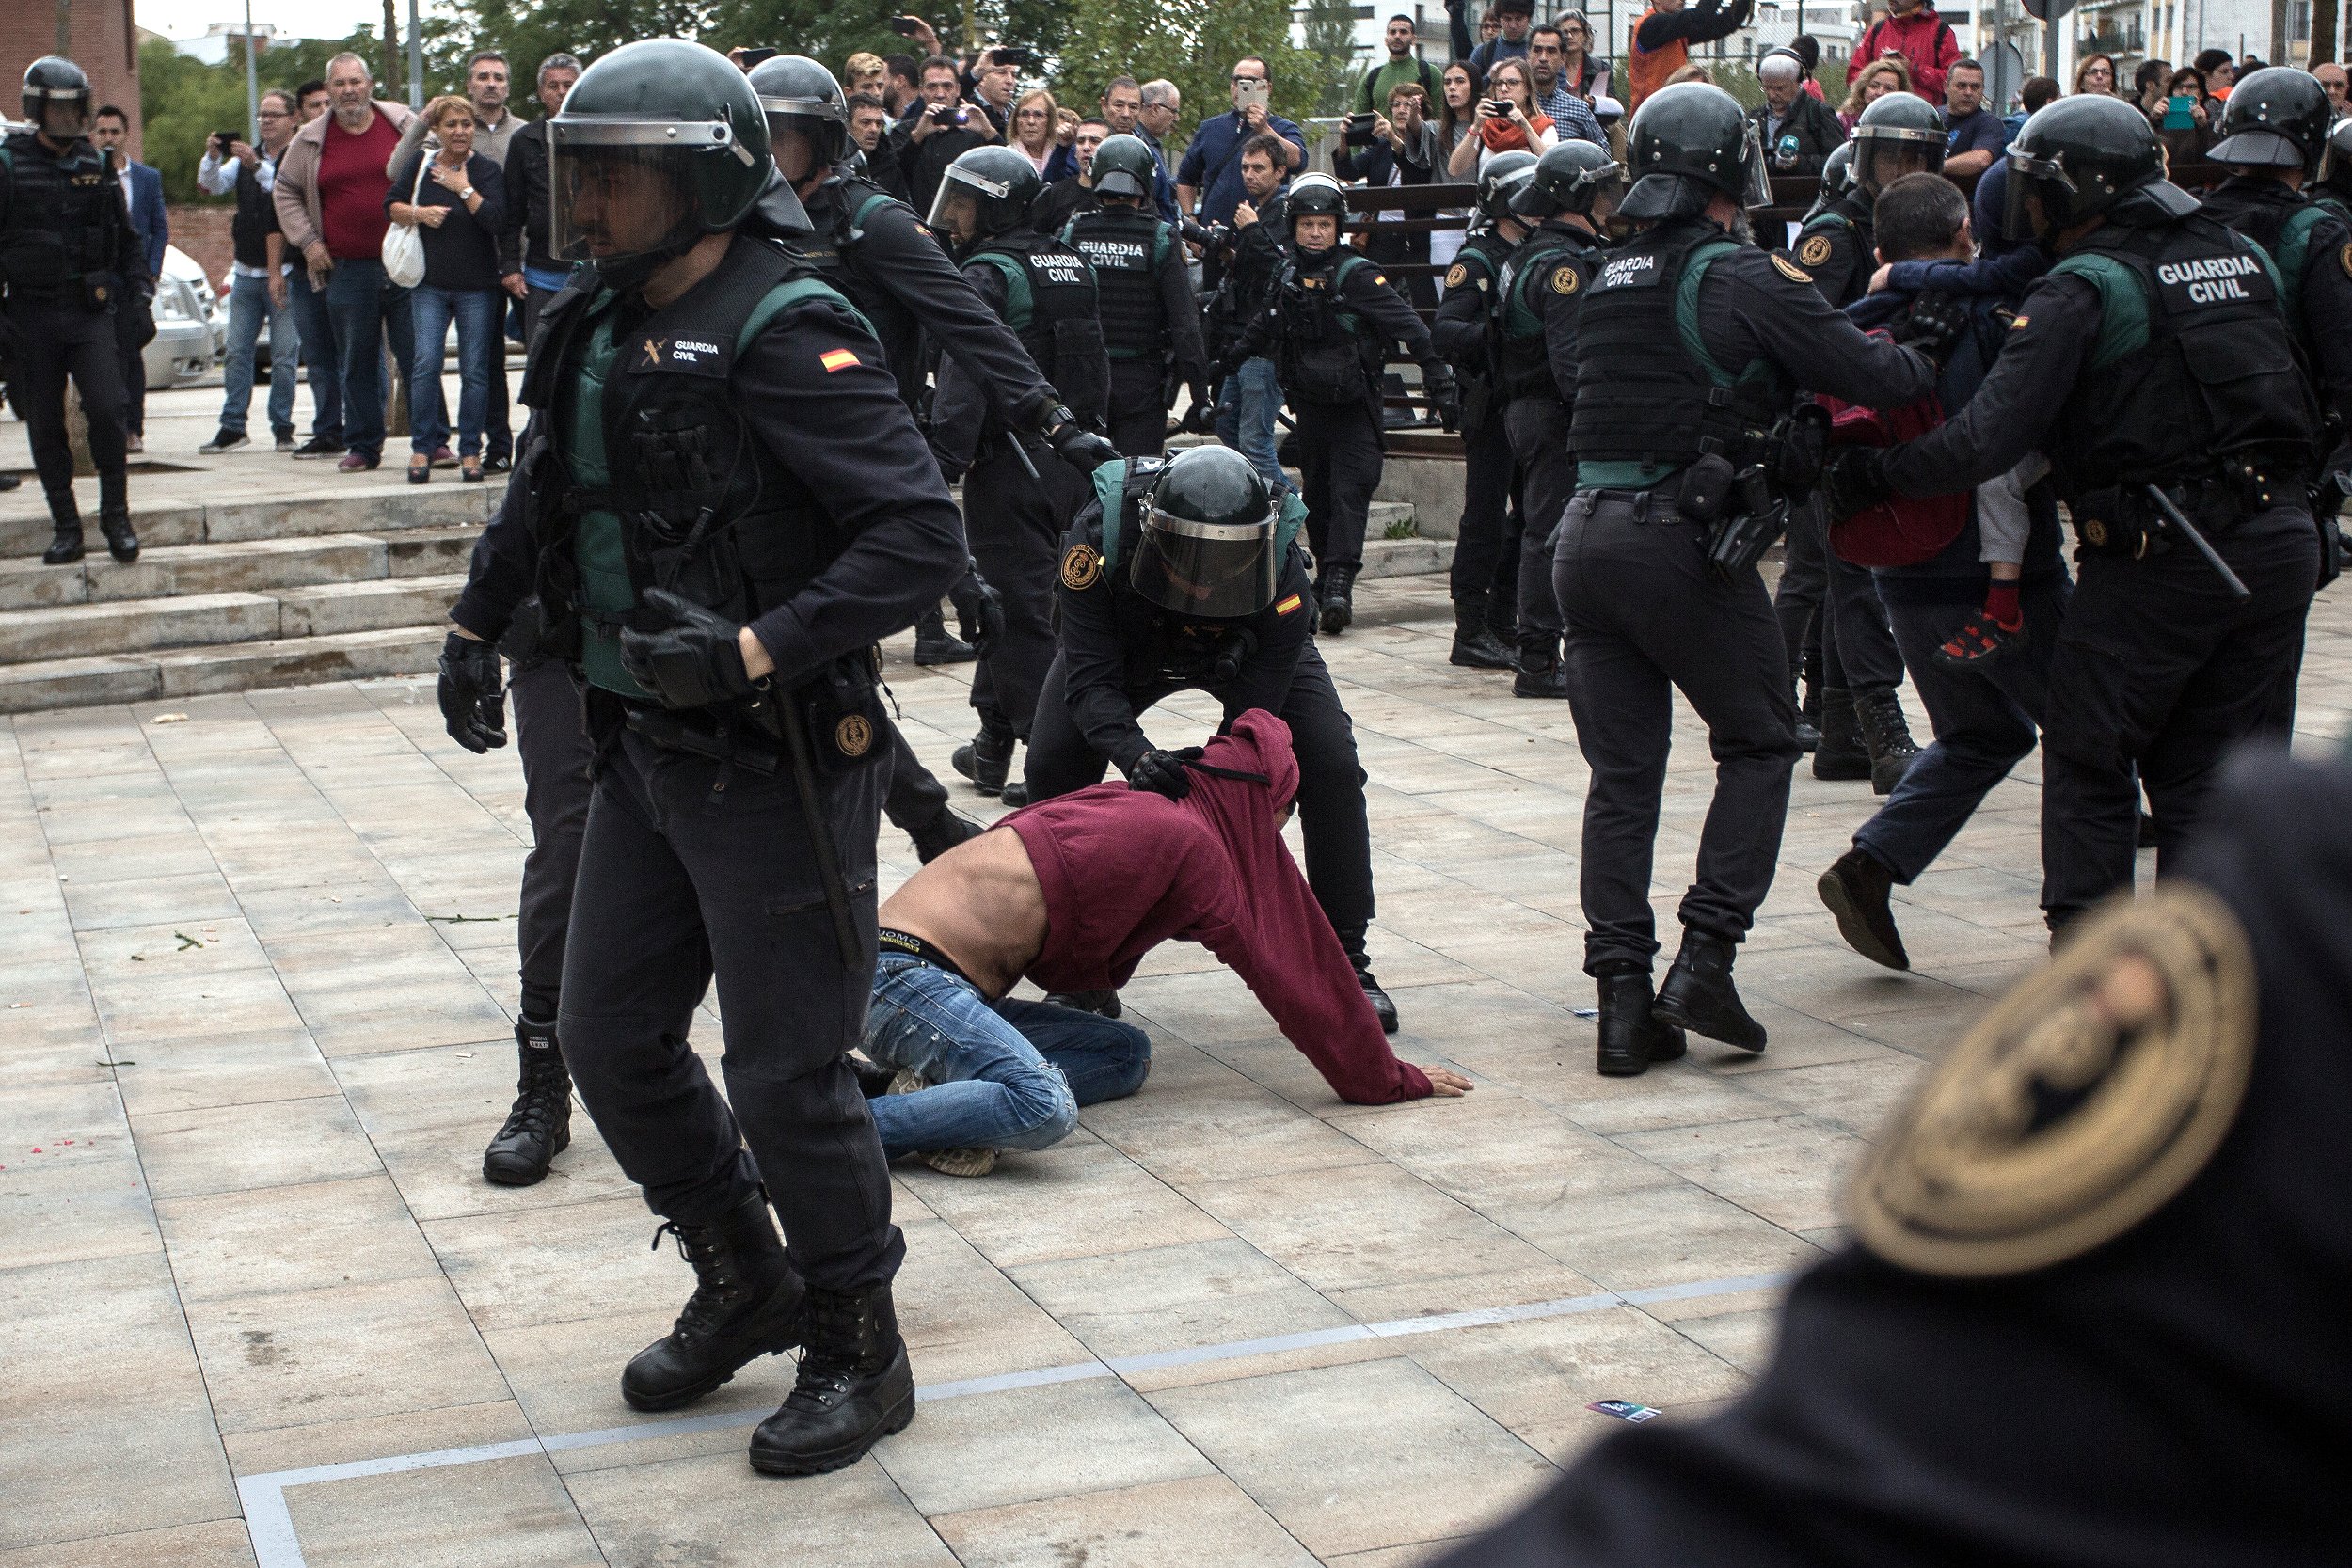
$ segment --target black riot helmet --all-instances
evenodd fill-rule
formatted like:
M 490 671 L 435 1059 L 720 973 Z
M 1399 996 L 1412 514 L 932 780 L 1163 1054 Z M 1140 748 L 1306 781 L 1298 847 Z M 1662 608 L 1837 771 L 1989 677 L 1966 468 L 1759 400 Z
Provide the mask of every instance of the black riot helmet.
M 1771 189 L 1756 128 L 1734 97 L 1708 83 L 1673 84 L 1648 96 L 1635 113 L 1628 142 L 1628 173 L 1635 182 L 1618 209 L 1621 218 L 1643 222 L 1696 214 L 1720 192 L 1752 208 L 1770 204 Z
M 1000 144 L 974 148 L 958 156 L 945 171 L 928 215 L 928 225 L 964 245 L 1009 230 L 1029 221 L 1031 203 L 1043 186 L 1037 168 L 1023 153 Z
M 1827 210 L 1853 189 L 1853 144 L 1849 140 L 1838 145 L 1829 155 L 1820 173 L 1817 197 L 1802 221 L 1808 223 Z
M 2233 87 L 2223 114 L 2220 139 L 2206 155 L 2211 161 L 2234 167 L 2299 167 L 2308 180 L 2323 176 L 2334 110 L 2321 83 L 2304 71 L 2270 66 L 2248 74 Z
M 749 83 L 759 101 L 769 128 L 771 150 L 781 168 L 792 161 L 787 135 L 804 137 L 810 149 L 810 161 L 796 176 L 787 173 L 796 183 L 840 166 L 848 161 L 850 150 L 846 98 L 833 73 L 819 62 L 803 55 L 780 55 L 764 61 L 749 72 Z
M 1932 173 L 1940 171 L 1949 139 L 1942 111 L 1915 94 L 1891 91 L 1870 103 L 1863 112 L 1851 132 L 1853 184 L 1872 199 L 1894 181 L 1911 173 Z
M 1596 201 L 1623 191 L 1626 170 L 1603 148 L 1579 138 L 1562 141 L 1542 154 L 1531 178 L 1512 198 L 1512 211 L 1522 217 L 1540 220 L 1566 214 L 1593 215 Z
M 1489 155 L 1478 175 L 1475 209 L 1479 225 L 1486 228 L 1514 215 L 1513 199 L 1534 176 L 1538 160 L 1533 152 L 1517 150 Z
M 1089 170 L 1089 186 L 1100 196 L 1150 199 L 1153 191 L 1157 162 L 1148 145 L 1132 134 L 1124 134 L 1108 136 L 1097 147 Z
M 68 105 L 78 111 L 79 126 L 51 134 L 70 139 L 87 135 L 91 118 L 91 87 L 85 71 L 70 58 L 52 55 L 35 60 L 25 71 L 22 86 L 22 104 L 24 116 L 37 132 L 48 130 L 45 112 L 52 105 Z
M 548 128 L 551 248 L 564 260 L 587 261 L 614 288 L 633 287 L 707 235 L 734 230 L 751 214 L 772 172 L 767 124 L 756 96 L 741 71 L 715 51 L 689 40 L 661 39 L 631 42 L 598 58 L 583 71 Z
M 1179 451 L 1162 468 L 1141 504 L 1139 535 L 1130 569 L 1130 587 L 1149 601 L 1187 616 L 1218 619 L 1246 617 L 1273 603 L 1280 562 L 1275 554 L 1279 506 L 1265 480 L 1241 452 L 1220 445 L 1204 445 Z
M 2081 94 L 2058 99 L 2031 116 L 2008 149 L 2009 177 L 2002 230 L 2010 237 L 2043 237 L 2107 213 L 2131 193 L 2157 187 L 2180 197 L 2193 212 L 2196 202 L 2166 183 L 2164 153 L 2150 120 L 2130 101 L 2102 95 Z M 2041 220 L 2036 223 L 2029 200 L 2039 206 Z
M 1311 173 L 1301 176 L 1293 182 L 1285 198 L 1284 218 L 1291 243 L 1295 248 L 1297 226 L 1302 216 L 1331 215 L 1343 229 L 1345 219 L 1345 200 L 1343 189 L 1331 176 L 1320 173 Z
M 2336 123 L 2328 134 L 2328 156 L 2320 178 L 2323 187 L 2339 200 L 2352 199 L 2352 118 Z

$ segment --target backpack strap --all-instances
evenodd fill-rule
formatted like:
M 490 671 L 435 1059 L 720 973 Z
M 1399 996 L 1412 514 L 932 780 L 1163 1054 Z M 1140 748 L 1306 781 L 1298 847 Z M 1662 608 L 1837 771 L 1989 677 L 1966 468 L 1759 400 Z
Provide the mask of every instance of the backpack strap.
M 2051 270 L 2051 276 L 2066 275 L 2084 277 L 2095 287 L 2101 299 L 2101 328 L 2090 356 L 2091 369 L 2103 369 L 2145 347 L 2149 338 L 2150 306 L 2145 290 L 2133 267 L 2115 257 L 2094 252 L 2078 252 L 2060 261 Z
M 2280 232 L 2278 250 L 2273 261 L 2281 286 L 2281 300 L 2288 320 L 2299 332 L 2300 314 L 2299 286 L 2309 261 L 2312 235 L 2316 227 L 2333 214 L 2316 202 L 2306 202 L 2288 217 Z
M 1001 251 L 984 250 L 975 254 L 970 260 L 988 262 L 1005 278 L 1009 307 L 1006 325 L 1017 334 L 1028 329 L 1032 321 L 1034 303 L 1025 267 L 1019 259 Z
M 774 285 L 758 302 L 736 337 L 736 351 L 739 356 L 761 332 L 787 310 L 800 304 L 817 299 L 836 306 L 859 323 L 869 334 L 875 332 L 871 322 L 836 290 L 818 277 L 797 277 Z

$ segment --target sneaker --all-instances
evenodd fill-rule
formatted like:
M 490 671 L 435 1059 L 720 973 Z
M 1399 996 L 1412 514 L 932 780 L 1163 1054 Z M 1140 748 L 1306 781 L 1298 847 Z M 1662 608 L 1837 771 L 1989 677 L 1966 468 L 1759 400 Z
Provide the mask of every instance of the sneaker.
M 456 454 L 446 445 L 436 447 L 431 455 L 431 466 L 435 468 L 445 469 L 457 467 L 459 460 Z
M 2005 626 L 1981 608 L 1934 652 L 1937 661 L 1955 668 L 1972 668 L 1999 657 L 2026 645 L 2027 635 L 2022 619 L 2013 626 Z
M 993 1148 L 959 1148 L 917 1152 L 917 1158 L 931 1168 L 944 1174 L 960 1177 L 982 1177 L 992 1172 L 997 1154 Z M 890 1095 L 914 1093 L 930 1086 L 929 1081 L 912 1069 L 903 1069 L 893 1078 L 887 1091 Z
M 489 473 L 506 473 L 512 470 L 512 460 L 509 454 L 495 454 L 485 458 L 484 470 Z
M 356 473 L 374 470 L 379 465 L 380 456 L 355 451 L 345 452 L 337 465 L 338 471 L 343 473 Z
M 276 451 L 282 453 L 293 453 L 298 449 L 294 433 L 290 430 L 275 432 L 273 437 Z
M 208 455 L 224 453 L 250 446 L 251 442 L 245 431 L 230 429 L 224 426 L 219 429 L 211 440 L 199 447 L 199 453 Z
M 297 460 L 317 460 L 342 457 L 346 450 L 342 443 L 323 436 L 314 437 L 292 450 L 292 456 Z

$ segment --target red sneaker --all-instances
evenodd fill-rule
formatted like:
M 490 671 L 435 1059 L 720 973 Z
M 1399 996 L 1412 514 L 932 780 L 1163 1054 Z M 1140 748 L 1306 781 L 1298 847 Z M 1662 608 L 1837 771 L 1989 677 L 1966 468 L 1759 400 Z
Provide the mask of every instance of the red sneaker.
M 2005 626 L 1981 608 L 1948 639 L 1937 648 L 1935 657 L 1943 663 L 1959 668 L 1971 668 L 2004 656 L 2026 643 L 2027 635 L 2022 619 L 2013 626 Z

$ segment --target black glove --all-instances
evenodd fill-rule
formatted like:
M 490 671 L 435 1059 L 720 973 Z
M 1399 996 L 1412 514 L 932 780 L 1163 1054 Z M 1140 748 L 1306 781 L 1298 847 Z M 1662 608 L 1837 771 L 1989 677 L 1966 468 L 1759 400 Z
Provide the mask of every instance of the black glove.
M 1841 447 L 1832 453 L 1822 471 L 1820 492 L 1829 519 L 1839 522 L 1887 499 L 1894 493 L 1883 469 L 1887 449 L 1869 447 Z
M 1057 420 L 1044 433 L 1044 437 L 1057 457 L 1087 475 L 1120 455 L 1115 446 L 1105 438 L 1077 423 L 1066 409 L 1057 411 Z
M 1894 338 L 1898 345 L 1918 351 L 1943 366 L 1968 325 L 1967 311 L 1951 296 L 1932 293 L 1918 297 Z
M 438 665 L 437 698 L 448 733 L 456 742 L 478 754 L 507 744 L 503 710 L 504 695 L 500 659 L 495 644 L 452 631 L 446 636 Z
M 1441 426 L 1447 432 L 1456 432 L 1461 426 L 1462 409 L 1458 385 L 1450 368 L 1442 365 L 1423 366 L 1423 388 L 1438 416 Z
M 1189 405 L 1179 426 L 1184 432 L 1198 434 L 1210 434 L 1214 428 L 1216 399 L 1211 387 L 1204 382 L 1191 386 Z
M 751 697 L 759 689 L 745 669 L 739 641 L 739 624 L 666 590 L 653 589 L 644 594 L 644 607 L 671 618 L 673 624 L 661 631 L 623 630 L 620 639 L 621 662 L 631 677 L 671 708 L 701 707 Z
M 1006 621 L 1002 596 L 981 575 L 975 562 L 971 562 L 965 575 L 948 589 L 948 596 L 957 610 L 960 637 L 971 646 L 977 657 L 986 659 L 998 638 L 1005 632 Z
M 1184 764 L 1203 756 L 1203 748 L 1191 747 L 1175 752 L 1154 749 L 1139 757 L 1128 774 L 1130 790 L 1156 792 L 1172 800 L 1182 800 L 1189 794 L 1191 780 Z

